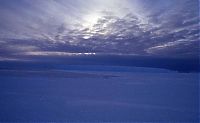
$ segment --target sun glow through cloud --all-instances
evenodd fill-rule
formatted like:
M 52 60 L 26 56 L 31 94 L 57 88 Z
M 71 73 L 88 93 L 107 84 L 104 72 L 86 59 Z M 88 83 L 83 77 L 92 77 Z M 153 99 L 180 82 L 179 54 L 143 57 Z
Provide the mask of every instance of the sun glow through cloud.
M 0 9 L 2 12 L 0 14 L 1 19 L 0 22 L 0 48 L 1 52 L 5 52 L 10 55 L 15 55 L 18 51 L 21 55 L 25 52 L 48 52 L 52 51 L 59 52 L 86 53 L 89 52 L 109 54 L 127 54 L 168 56 L 172 52 L 178 56 L 184 57 L 185 55 L 190 57 L 191 56 L 186 54 L 198 55 L 199 27 L 199 16 L 197 3 L 195 1 L 185 0 L 170 0 L 166 1 L 162 0 L 156 0 L 157 2 L 142 0 L 73 0 L 66 1 L 64 0 L 54 0 L 46 1 L 34 0 L 36 1 L 19 0 L 19 2 L 6 2 L 0 5 Z
M 93 13 L 86 15 L 84 18 L 84 22 L 82 24 L 85 28 L 89 28 L 90 29 L 96 24 L 97 24 L 98 21 L 101 17 L 102 16 L 98 13 Z

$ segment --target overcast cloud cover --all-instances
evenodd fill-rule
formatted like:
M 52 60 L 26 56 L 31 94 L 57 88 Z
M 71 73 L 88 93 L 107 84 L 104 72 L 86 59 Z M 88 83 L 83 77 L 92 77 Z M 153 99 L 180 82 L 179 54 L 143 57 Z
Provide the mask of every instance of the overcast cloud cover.
M 149 56 L 187 58 L 197 58 L 199 53 L 199 0 L 0 0 L 0 59 L 5 60 L 21 58 L 28 56 L 60 56 L 89 55 L 96 55 L 101 54 Z

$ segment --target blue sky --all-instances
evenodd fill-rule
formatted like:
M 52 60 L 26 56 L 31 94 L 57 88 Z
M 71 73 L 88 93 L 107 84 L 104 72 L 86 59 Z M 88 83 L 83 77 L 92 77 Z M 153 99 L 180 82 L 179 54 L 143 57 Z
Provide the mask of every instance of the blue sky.
M 63 57 L 97 55 L 125 55 L 136 56 L 185 58 L 198 58 L 199 54 L 199 1 L 197 0 L 47 0 L 43 1 L 39 0 L 0 0 L 0 60 L 22 60 L 28 57 L 31 61 L 31 57 L 38 56 L 54 57 L 57 56 Z

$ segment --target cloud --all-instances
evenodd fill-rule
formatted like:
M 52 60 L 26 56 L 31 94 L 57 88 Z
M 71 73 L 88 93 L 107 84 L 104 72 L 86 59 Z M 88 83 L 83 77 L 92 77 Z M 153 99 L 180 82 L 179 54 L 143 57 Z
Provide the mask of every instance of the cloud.
M 160 56 L 169 57 L 172 52 L 175 57 L 198 57 L 199 29 L 199 17 L 198 0 L 189 1 L 191 0 L 166 0 L 168 1 L 160 0 L 151 1 L 145 0 L 110 0 L 106 1 L 98 0 L 71 0 L 67 1 L 63 0 L 53 0 L 43 1 L 37 0 L 33 1 L 25 0 L 20 0 L 17 2 L 14 0 L 9 0 L 7 1 L 0 1 L 0 45 L 0 56 L 15 56 L 16 54 L 27 55 L 48 55 L 52 56 L 56 55 L 61 56 L 81 54 L 94 55 L 89 53 L 104 54 L 122 54 L 127 55 L 132 54 L 154 56 Z
M 48 51 L 35 51 L 31 52 L 26 52 L 21 54 L 17 54 L 17 55 L 21 55 L 34 56 L 75 56 L 90 55 L 94 55 L 97 53 L 77 53 L 63 52 Z

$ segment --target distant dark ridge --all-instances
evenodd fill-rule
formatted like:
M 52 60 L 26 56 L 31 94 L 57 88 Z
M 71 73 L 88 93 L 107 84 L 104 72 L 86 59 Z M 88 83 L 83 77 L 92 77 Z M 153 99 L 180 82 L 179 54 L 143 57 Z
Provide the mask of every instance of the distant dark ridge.
M 195 72 L 200 72 L 199 59 L 173 59 L 165 58 L 135 57 L 114 56 L 86 56 L 82 57 L 78 57 L 58 58 L 40 58 L 40 61 L 13 61 L 0 61 L 0 69 L 10 69 L 27 70 L 25 69 L 31 70 L 40 69 L 44 70 L 53 69 L 63 69 L 65 66 L 70 65 L 96 65 L 117 66 L 126 66 L 139 67 L 160 68 L 167 69 L 184 73 Z

